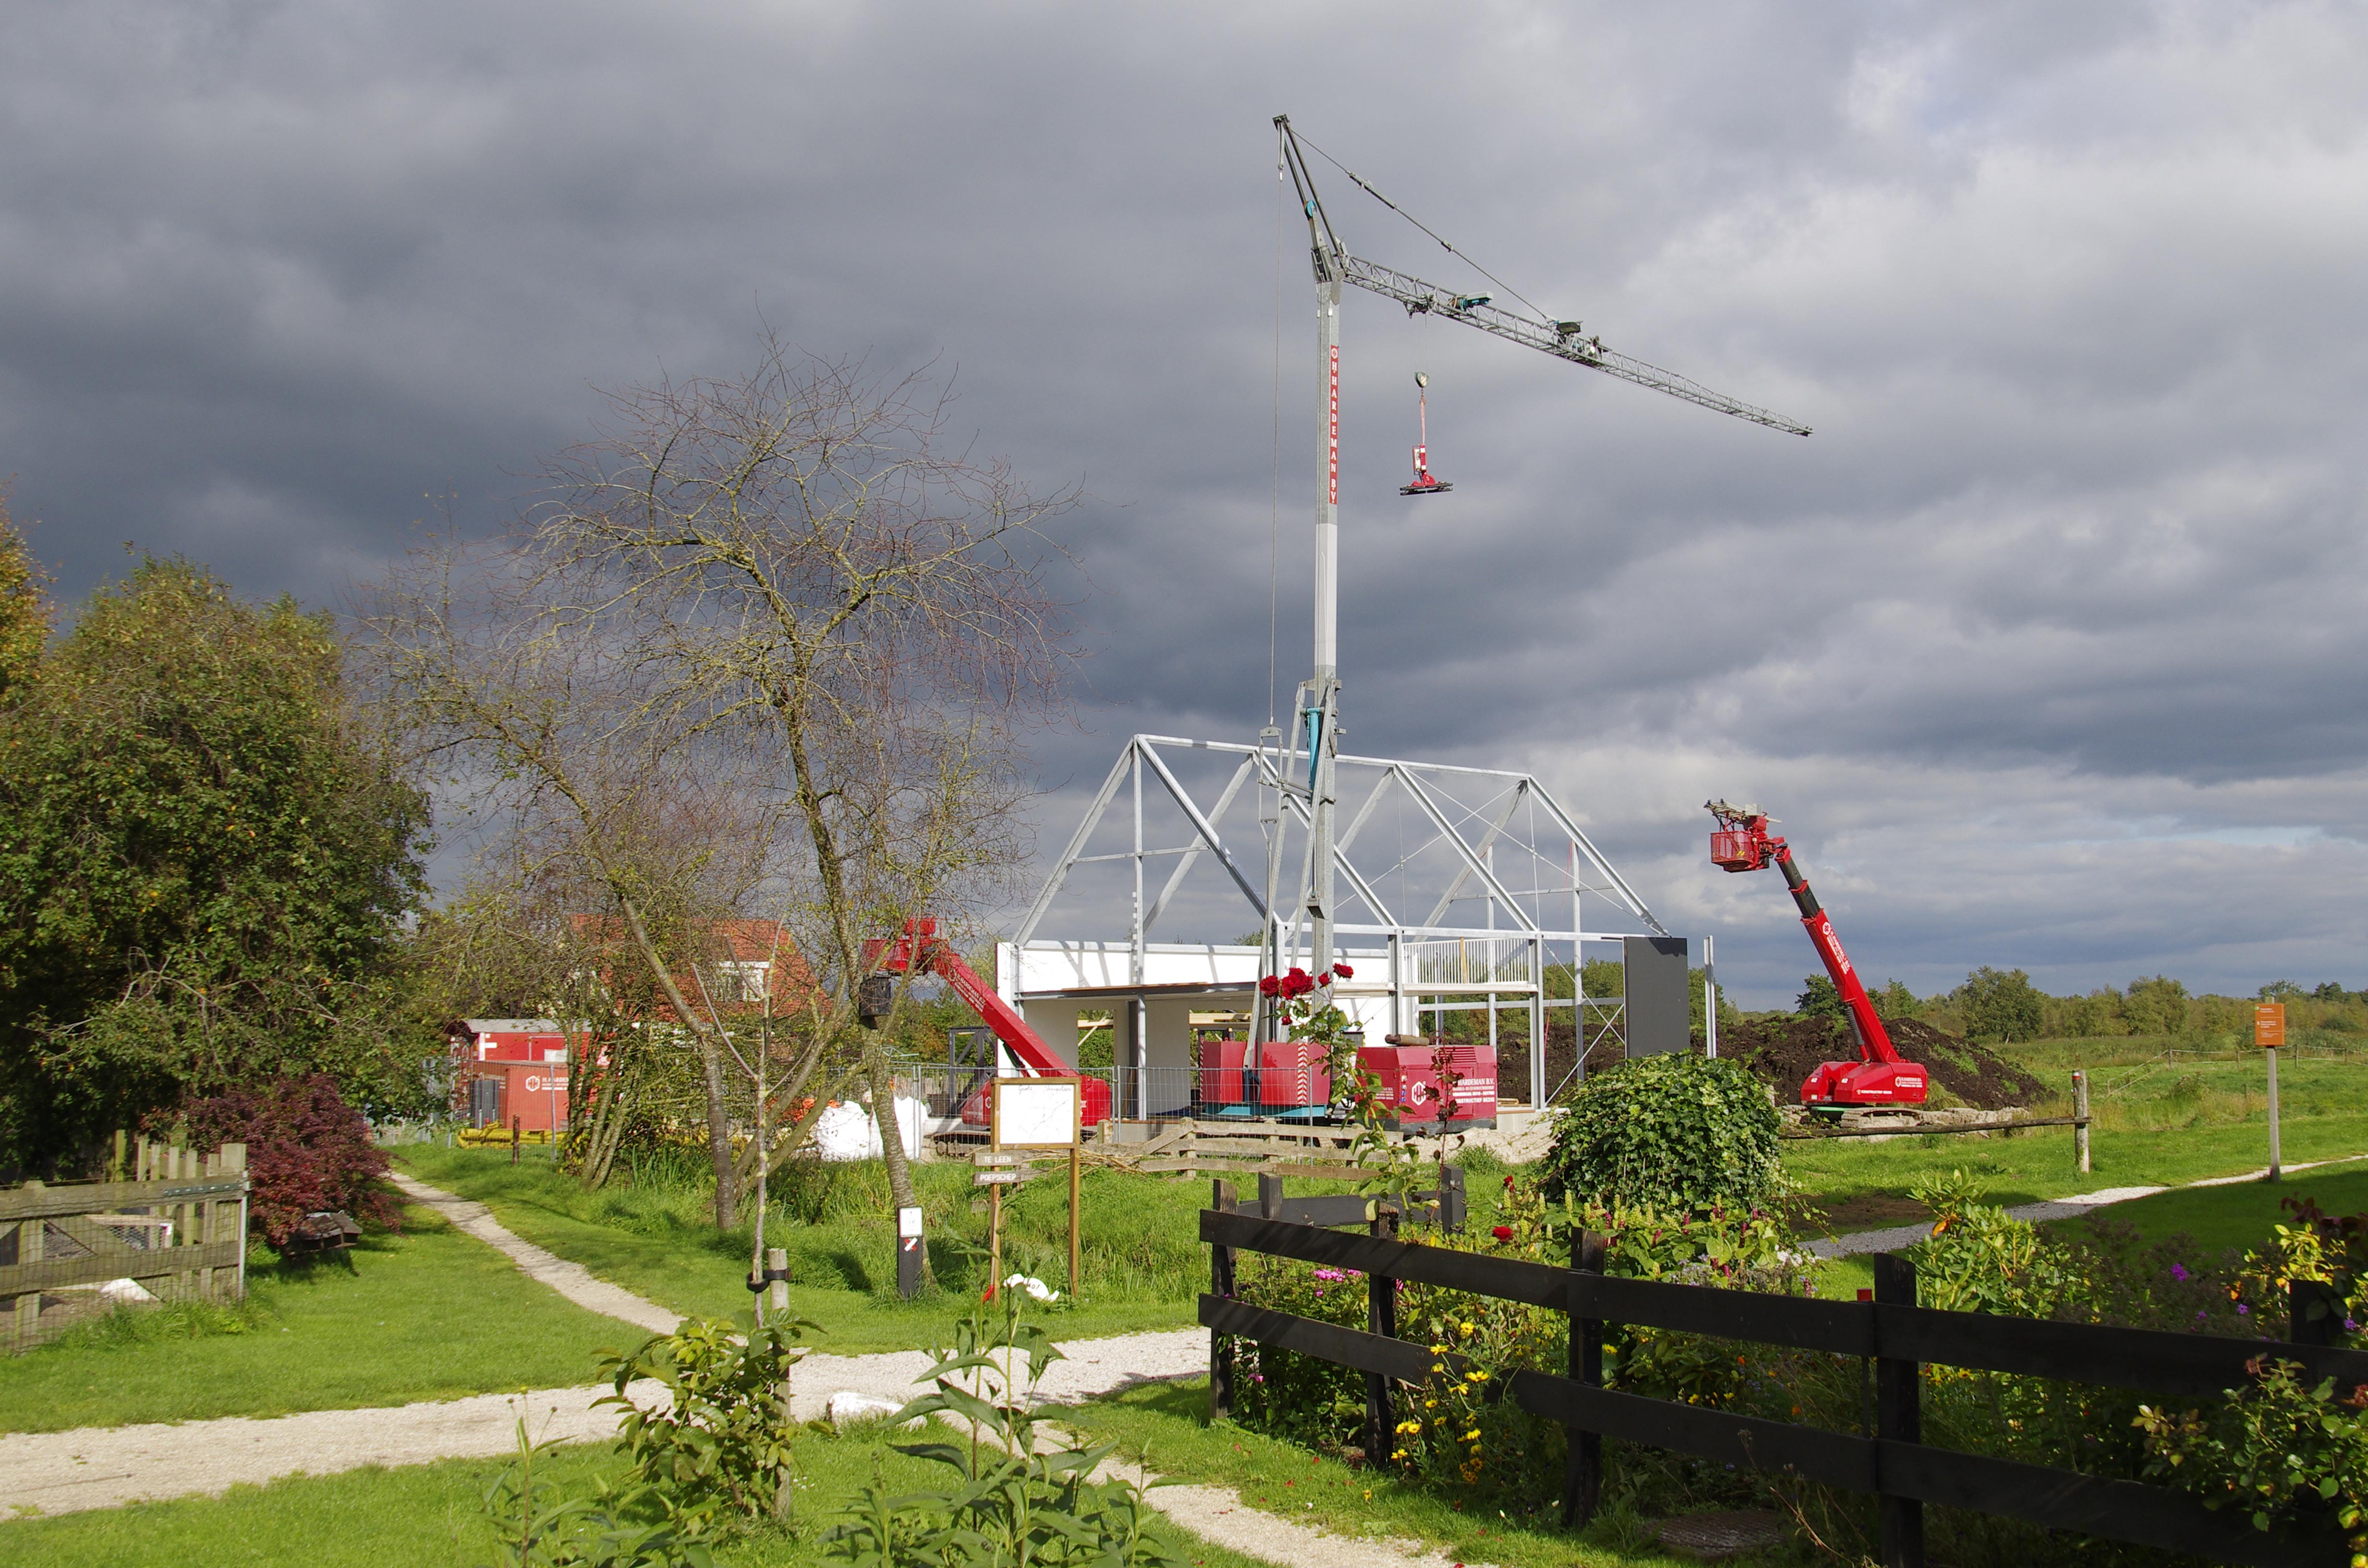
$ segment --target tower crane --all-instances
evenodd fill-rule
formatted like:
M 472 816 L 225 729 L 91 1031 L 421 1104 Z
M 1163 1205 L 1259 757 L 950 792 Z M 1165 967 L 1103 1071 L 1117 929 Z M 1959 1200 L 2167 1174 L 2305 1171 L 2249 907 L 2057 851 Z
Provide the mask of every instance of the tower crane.
M 1287 115 L 1276 115 L 1281 172 L 1292 184 L 1307 223 L 1317 300 L 1318 374 L 1323 392 L 1322 476 L 1315 522 L 1314 671 L 1299 690 L 1291 752 L 1306 745 L 1305 784 L 1298 783 L 1292 767 L 1277 767 L 1277 779 L 1306 799 L 1309 835 L 1299 910 L 1308 925 L 1311 972 L 1325 973 L 1333 968 L 1337 723 L 1340 685 L 1337 661 L 1339 393 L 1339 307 L 1344 282 L 1397 302 L 1411 315 L 1452 320 L 1560 359 L 1775 430 L 1807 437 L 1809 427 L 1701 385 L 1687 377 L 1605 347 L 1578 320 L 1515 313 L 1486 293 L 1460 293 L 1349 253 L 1328 218 L 1304 153 L 1312 149 L 1368 194 L 1424 227 L 1373 187 L 1297 135 Z M 1279 923 L 1269 916 L 1262 958 L 1269 973 L 1279 970 Z M 1267 908 L 1277 909 L 1280 833 L 1270 842 Z M 1272 1026 L 1272 1003 L 1261 1000 L 1261 1026 Z M 1455 247 L 1426 227 L 1424 232 L 1459 257 Z

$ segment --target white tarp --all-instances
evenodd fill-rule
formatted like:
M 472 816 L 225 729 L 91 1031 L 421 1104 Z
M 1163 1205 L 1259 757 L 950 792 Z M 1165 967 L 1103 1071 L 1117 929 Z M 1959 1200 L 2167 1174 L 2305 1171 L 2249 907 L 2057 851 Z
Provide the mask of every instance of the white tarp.
M 883 1158 L 884 1147 L 870 1105 L 850 1101 L 829 1104 L 818 1116 L 811 1131 L 818 1156 L 826 1161 L 842 1162 Z M 894 1099 L 894 1116 L 905 1154 L 916 1158 L 928 1112 L 918 1098 L 898 1095 Z

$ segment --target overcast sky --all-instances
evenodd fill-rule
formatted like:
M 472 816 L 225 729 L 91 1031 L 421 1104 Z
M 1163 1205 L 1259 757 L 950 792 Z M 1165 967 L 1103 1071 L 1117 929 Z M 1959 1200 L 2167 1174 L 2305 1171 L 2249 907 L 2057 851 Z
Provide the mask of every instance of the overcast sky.
M 1863 970 L 1932 992 L 1990 962 L 2064 992 L 2161 971 L 2240 994 L 2277 977 L 2368 985 L 2362 403 L 2368 392 L 2368 12 L 2345 5 L 1096 6 L 172 4 L 18 7 L 0 77 L 0 471 L 71 597 L 124 566 L 124 542 L 206 560 L 245 593 L 328 603 L 394 552 L 448 488 L 467 528 L 498 527 L 542 454 L 586 432 L 599 385 L 747 368 L 760 321 L 807 350 L 958 373 L 962 423 L 1044 487 L 1082 481 L 1092 500 L 1063 521 L 1093 643 L 1085 730 L 1042 744 L 1048 848 L 1132 730 L 1248 739 L 1266 717 L 1279 375 L 1281 679 L 1304 675 L 1317 390 L 1305 243 L 1277 194 L 1276 111 L 1527 296 L 1622 349 L 1816 427 L 1806 441 L 1706 412 L 1354 292 L 1344 306 L 1343 667 L 1355 750 L 1531 767 L 1571 804 L 1673 930 L 1718 937 L 1722 975 L 1748 1006 L 1785 1002 L 1815 962 L 1773 876 L 1725 878 L 1706 864 L 1704 797 L 1753 797 L 1777 812 Z M 1479 279 L 1326 167 L 1326 200 L 1352 250 L 1454 287 Z M 1417 368 L 1430 373 L 1432 461 L 1452 495 L 1401 500 Z

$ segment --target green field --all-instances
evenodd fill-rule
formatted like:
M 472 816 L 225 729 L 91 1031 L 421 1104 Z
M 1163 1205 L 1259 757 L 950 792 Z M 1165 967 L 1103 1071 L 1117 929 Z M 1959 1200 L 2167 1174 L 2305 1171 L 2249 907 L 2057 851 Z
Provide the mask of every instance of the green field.
M 601 1347 L 628 1348 L 645 1335 L 629 1324 L 578 1308 L 521 1274 L 508 1258 L 449 1226 L 432 1211 L 411 1208 L 400 1235 L 372 1233 L 347 1256 L 305 1265 L 278 1262 L 258 1250 L 249 1263 L 250 1310 L 236 1316 L 244 1331 L 176 1338 L 155 1332 L 176 1321 L 172 1312 L 126 1314 L 120 1336 L 90 1326 L 20 1356 L 0 1358 L 0 1430 L 28 1431 L 393 1404 L 494 1392 L 591 1383 Z
M 454 1460 L 427 1466 L 362 1469 L 326 1477 L 294 1477 L 259 1487 L 239 1486 L 222 1498 L 191 1498 L 0 1524 L 0 1561 L 44 1564 L 46 1568 L 112 1568 L 151 1562 L 251 1565 L 255 1568 L 466 1568 L 496 1561 L 495 1535 L 481 1508 L 482 1497 L 506 1469 L 502 1460 Z M 944 1485 L 950 1471 L 892 1451 L 876 1426 L 837 1437 L 811 1436 L 798 1445 L 802 1518 L 796 1530 L 737 1541 L 718 1554 L 731 1568 L 801 1568 L 825 1562 L 818 1539 L 833 1515 L 876 1475 L 894 1494 Z M 537 1460 L 537 1474 L 570 1493 L 585 1489 L 618 1460 L 606 1445 L 555 1449 Z M 1207 1568 L 1258 1568 L 1255 1562 L 1162 1525 L 1162 1532 L 1188 1562 Z

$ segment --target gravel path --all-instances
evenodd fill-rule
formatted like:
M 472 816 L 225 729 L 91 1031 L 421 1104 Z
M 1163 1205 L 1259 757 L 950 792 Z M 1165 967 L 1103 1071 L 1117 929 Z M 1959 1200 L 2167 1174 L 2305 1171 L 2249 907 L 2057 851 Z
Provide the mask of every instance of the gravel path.
M 670 1334 L 681 1320 L 678 1314 L 594 1276 L 581 1265 L 560 1258 L 500 1226 L 484 1204 L 439 1190 L 398 1171 L 389 1176 L 410 1200 L 437 1211 L 458 1228 L 510 1256 L 526 1274 L 572 1301 L 655 1334 Z
M 2011 1218 L 2034 1222 L 2077 1218 L 2109 1206 L 2176 1189 L 2154 1185 L 2113 1188 L 2011 1208 L 2006 1211 Z M 1809 1244 L 1809 1250 L 1819 1256 L 1835 1257 L 1875 1253 L 1900 1249 L 1926 1238 L 1931 1230 L 1930 1224 L 1913 1224 L 1857 1233 Z M 2202 1187 L 2241 1185 L 2265 1180 L 2269 1171 L 2265 1168 L 2235 1176 L 2198 1180 L 2184 1187 Z M 2285 1164 L 2281 1169 L 2290 1173 L 2364 1159 L 2367 1155 L 2353 1155 L 2322 1161 Z

